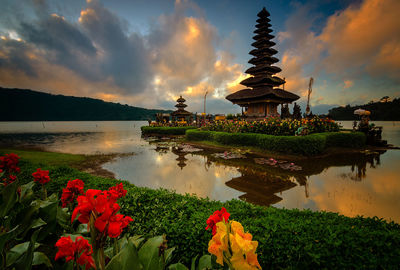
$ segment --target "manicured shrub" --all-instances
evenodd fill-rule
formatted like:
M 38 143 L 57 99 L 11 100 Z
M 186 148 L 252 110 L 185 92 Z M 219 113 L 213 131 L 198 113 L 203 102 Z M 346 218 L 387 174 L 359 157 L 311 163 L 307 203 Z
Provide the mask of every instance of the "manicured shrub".
M 192 126 L 176 127 L 158 127 L 142 126 L 141 128 L 142 134 L 146 135 L 151 134 L 170 135 L 185 135 L 186 130 L 195 129 L 197 128 Z
M 195 130 L 190 130 L 186 132 L 186 139 L 196 141 L 213 141 L 223 145 L 244 146 L 252 146 L 271 151 L 307 155 L 313 155 L 321 153 L 328 147 L 346 147 L 357 148 L 365 145 L 365 135 L 362 133 L 345 133 L 335 132 L 317 133 L 305 136 L 279 136 L 251 133 L 235 133 Z
M 191 130 L 187 130 L 185 134 L 186 134 L 186 139 L 194 141 L 213 141 L 213 132 L 205 131 L 194 129 L 189 129 Z
M 356 148 L 365 146 L 366 142 L 366 137 L 364 133 L 360 132 L 345 132 L 347 133 L 339 132 L 334 132 L 330 133 L 322 134 L 324 135 L 326 139 L 326 147 L 349 147 Z

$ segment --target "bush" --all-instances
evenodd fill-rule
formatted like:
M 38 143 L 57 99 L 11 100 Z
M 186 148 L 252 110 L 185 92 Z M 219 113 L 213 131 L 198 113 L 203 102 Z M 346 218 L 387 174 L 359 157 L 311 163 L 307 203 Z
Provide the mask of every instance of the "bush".
M 321 153 L 328 147 L 348 147 L 355 148 L 364 146 L 366 139 L 364 133 L 345 133 L 335 132 L 317 133 L 305 136 L 279 136 L 251 133 L 234 133 L 194 130 L 188 130 L 186 133 L 186 139 L 194 141 L 214 141 L 223 145 L 246 146 L 254 146 L 263 149 L 273 151 L 306 155 L 313 155 Z
M 337 132 L 333 132 L 331 133 L 327 133 L 323 135 L 326 137 L 326 147 L 349 147 L 356 148 L 365 146 L 366 142 L 366 137 L 364 133 L 360 132 L 351 132 L 345 133 Z
M 137 187 L 124 181 L 124 186 L 127 190 L 127 196 L 120 201 L 122 214 L 131 216 L 134 220 L 130 229 L 130 235 L 154 235 L 167 234 L 168 247 L 177 247 L 172 262 L 180 261 L 189 266 L 192 258 L 198 255 L 207 254 L 207 244 L 211 237 L 211 231 L 205 231 L 207 217 L 223 206 L 232 214 L 230 218 L 241 222 L 245 228 L 253 234 L 253 238 L 259 242 L 257 250 L 259 263 L 266 269 L 278 269 L 282 268 L 301 269 L 356 269 L 375 268 L 392 269 L 397 268 L 400 263 L 400 225 L 393 222 L 389 223 L 378 218 L 346 217 L 333 213 L 278 209 L 271 207 L 267 208 L 253 205 L 237 200 L 232 200 L 225 203 L 203 199 L 188 195 L 181 195 L 165 190 L 155 190 Z M 98 177 L 64 166 L 44 166 L 43 169 L 50 170 L 50 176 L 52 180 L 49 184 L 49 191 L 61 193 L 68 180 L 78 178 L 82 179 L 85 183 L 85 189 L 107 189 L 116 184 L 117 180 Z M 25 161 L 20 163 L 21 171 L 20 180 L 27 182 L 31 181 L 31 173 L 36 170 L 37 165 Z
M 147 135 L 151 134 L 170 135 L 185 135 L 186 130 L 195 129 L 197 128 L 192 126 L 178 127 L 158 127 L 142 126 L 141 128 L 142 134 L 147 134 Z

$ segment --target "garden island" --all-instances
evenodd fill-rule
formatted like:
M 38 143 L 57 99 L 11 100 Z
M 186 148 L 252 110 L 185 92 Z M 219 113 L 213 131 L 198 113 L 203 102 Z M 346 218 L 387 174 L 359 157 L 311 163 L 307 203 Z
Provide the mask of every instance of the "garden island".
M 251 76 L 240 83 L 248 88 L 229 94 L 226 99 L 242 108 L 242 114 L 229 117 L 198 114 L 186 110 L 185 98 L 180 96 L 173 112 L 157 111 L 156 120 L 140 127 L 147 144 L 155 147 L 146 153 L 150 158 L 139 153 L 85 155 L 43 151 L 14 146 L 0 148 L 0 269 L 146 269 L 150 270 L 165 269 L 231 269 L 397 269 L 400 264 L 400 224 L 377 217 L 347 216 L 332 212 L 277 208 L 269 206 L 283 200 L 279 195 L 299 184 L 309 196 L 308 177 L 335 166 L 346 165 L 357 171 L 354 182 L 363 180 L 367 166 L 373 167 L 381 162 L 379 157 L 387 148 L 372 148 L 366 145 L 385 143 L 380 139 L 381 131 L 368 123 L 368 113 L 364 113 L 359 126 L 345 130 L 328 117 L 302 116 L 296 103 L 292 115 L 285 104 L 299 100 L 298 96 L 284 89 L 285 80 L 274 75 L 282 70 L 274 65 L 277 61 L 268 11 L 264 7 L 258 14 L 251 61 L 254 66 L 245 71 Z M 104 163 L 128 157 L 123 167 L 127 170 L 134 165 L 138 177 L 147 182 L 145 166 L 154 172 L 162 163 L 162 155 L 171 155 L 179 169 L 178 173 L 170 168 L 163 170 L 155 181 L 162 182 L 165 175 L 174 180 L 189 167 L 186 163 L 187 157 L 211 150 L 211 154 L 204 154 L 195 161 L 205 160 L 203 174 L 212 168 L 212 163 L 235 168 L 241 175 L 236 174 L 223 184 L 243 192 L 239 199 L 230 200 L 202 198 L 192 194 L 180 194 L 172 190 L 143 187 L 124 180 L 100 166 Z M 113 147 L 129 148 L 135 139 L 127 130 L 122 129 L 121 134 L 128 133 L 127 137 L 112 139 L 116 134 L 113 124 L 106 123 L 106 129 L 112 129 L 97 147 L 91 140 L 85 149 L 89 135 L 79 130 L 80 141 L 78 147 L 86 150 Z M 61 145 L 77 139 L 68 126 L 60 136 Z M 24 135 L 7 133 L 0 138 L 20 142 Z M 201 188 L 208 185 L 200 174 L 190 173 L 198 176 L 197 182 Z M 53 140 L 56 136 L 50 132 L 50 137 L 33 134 L 42 141 Z M 96 124 L 91 123 L 95 136 L 100 136 Z M 215 170 L 215 182 L 222 179 L 219 171 Z M 340 159 L 331 160 L 330 155 L 340 155 Z M 40 129 L 47 129 L 47 123 L 41 122 Z M 95 11 L 89 10 L 81 13 L 91 15 Z M 155 161 L 153 168 L 145 162 Z M 278 105 L 283 109 L 278 113 Z

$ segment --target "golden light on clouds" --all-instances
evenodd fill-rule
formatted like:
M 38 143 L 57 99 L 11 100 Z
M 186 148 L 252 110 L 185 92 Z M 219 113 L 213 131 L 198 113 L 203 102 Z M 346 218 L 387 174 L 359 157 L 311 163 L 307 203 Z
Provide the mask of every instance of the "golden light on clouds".
M 85 22 L 84 21 L 88 16 L 95 17 L 97 16 L 95 10 L 91 9 L 92 8 L 88 8 L 84 10 L 81 10 L 79 19 L 77 20 L 81 23 Z M 90 3 L 90 1 L 87 2 Z
M 380 75 L 388 73 L 398 78 L 398 73 L 400 70 L 400 35 L 397 34 L 400 28 L 399 9 L 400 11 L 400 1 L 396 0 L 365 0 L 360 6 L 356 5 L 352 5 L 343 11 L 332 16 L 328 19 L 327 24 L 318 38 L 322 41 L 327 49 L 329 55 L 324 63 L 329 70 L 339 72 L 344 70 L 348 67 L 354 67 L 366 65 L 371 75 Z
M 209 96 L 210 95 L 214 92 L 214 87 L 207 82 L 205 82 L 203 81 L 196 85 L 192 86 L 188 86 L 184 92 L 182 93 L 185 95 L 193 97 L 200 96 L 204 96 L 207 91 Z
M 282 71 L 279 75 L 286 80 L 285 86 L 285 90 L 295 93 L 301 96 L 306 97 L 308 92 L 308 84 L 309 78 L 304 77 L 302 69 L 301 56 L 296 55 L 289 52 L 284 52 L 282 59 Z
M 252 76 L 250 74 L 240 73 L 238 77 L 237 77 L 232 81 L 228 82 L 226 85 L 229 92 L 232 93 L 242 89 L 245 89 L 246 87 L 240 84 L 240 82 Z
M 188 31 L 185 38 L 187 43 L 189 43 L 194 42 L 197 37 L 199 37 L 200 33 L 200 29 L 198 25 L 197 24 L 198 22 L 193 18 L 185 18 L 187 24 L 188 30 Z

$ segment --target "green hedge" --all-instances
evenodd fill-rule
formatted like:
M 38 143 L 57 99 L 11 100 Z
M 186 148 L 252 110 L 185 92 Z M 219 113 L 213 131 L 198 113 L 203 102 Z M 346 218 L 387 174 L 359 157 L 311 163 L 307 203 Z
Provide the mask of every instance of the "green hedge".
M 400 225 L 393 222 L 389 223 L 377 218 L 349 218 L 333 213 L 278 209 L 271 207 L 267 208 L 253 205 L 237 200 L 232 200 L 224 203 L 205 199 L 201 199 L 188 195 L 181 195 L 165 190 L 155 190 L 137 187 L 124 181 L 124 185 L 128 192 L 126 197 L 121 201 L 121 212 L 132 217 L 134 221 L 128 232 L 132 235 L 154 235 L 167 234 L 168 247 L 176 247 L 173 258 L 174 262 L 180 261 L 189 266 L 191 259 L 197 255 L 207 254 L 208 242 L 211 238 L 211 231 L 205 231 L 206 221 L 210 214 L 224 206 L 231 214 L 231 219 L 241 222 L 246 230 L 250 232 L 259 243 L 257 250 L 259 262 L 266 269 L 319 269 L 323 268 L 332 269 L 396 269 L 400 264 Z M 93 176 L 66 166 L 49 166 L 45 164 L 36 164 L 22 160 L 20 164 L 22 171 L 19 177 L 24 183 L 32 180 L 31 174 L 39 166 L 43 169 L 50 170 L 51 181 L 48 185 L 48 193 L 55 192 L 61 194 L 62 188 L 66 186 L 68 180 L 79 178 L 85 182 L 85 188 L 106 189 L 116 184 L 116 180 Z M 47 243 L 50 247 L 54 247 L 54 243 Z
M 311 134 L 306 136 L 279 136 L 251 133 L 232 133 L 195 130 L 188 130 L 186 133 L 186 139 L 194 141 L 213 141 L 224 145 L 245 146 L 254 146 L 263 149 L 273 151 L 306 155 L 313 155 L 321 153 L 328 147 L 361 147 L 365 145 L 366 138 L 364 134 L 359 132 L 351 133 L 332 132 Z
M 141 128 L 142 134 L 151 134 L 170 135 L 185 135 L 186 130 L 192 129 L 196 129 L 197 128 L 192 126 L 178 127 L 156 127 L 146 126 L 142 126 Z
M 326 138 L 326 147 L 350 147 L 357 148 L 365 146 L 366 142 L 366 137 L 364 133 L 360 132 L 336 132 L 332 133 L 328 133 L 324 134 Z

